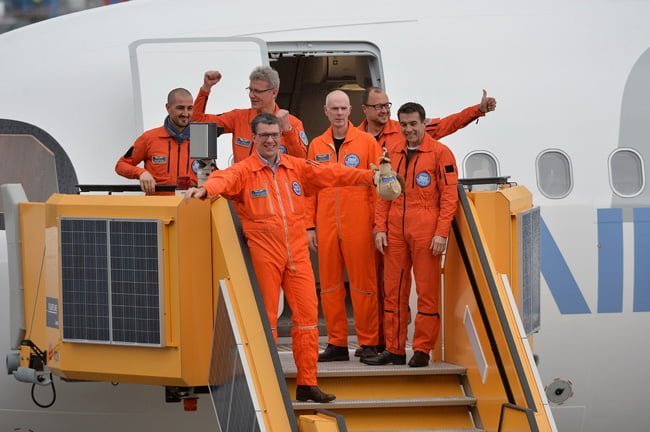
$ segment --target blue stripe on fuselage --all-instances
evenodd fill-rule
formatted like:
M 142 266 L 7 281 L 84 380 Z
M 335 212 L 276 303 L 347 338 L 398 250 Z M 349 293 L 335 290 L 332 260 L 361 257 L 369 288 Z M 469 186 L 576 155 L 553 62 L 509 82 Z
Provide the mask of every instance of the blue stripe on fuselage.
M 623 308 L 623 231 L 622 227 L 623 213 L 621 208 L 606 208 L 597 210 L 598 224 L 598 305 L 597 309 L 599 313 L 621 313 Z
M 553 297 L 559 309 L 561 314 L 589 314 L 591 312 L 567 264 L 549 230 L 543 219 L 541 219 L 541 270 Z

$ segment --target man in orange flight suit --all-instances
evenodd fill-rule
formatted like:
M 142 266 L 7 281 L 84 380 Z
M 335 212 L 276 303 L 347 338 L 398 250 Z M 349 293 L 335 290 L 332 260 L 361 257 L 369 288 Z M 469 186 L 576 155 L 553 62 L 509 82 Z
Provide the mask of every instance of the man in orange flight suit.
M 168 114 L 163 126 L 147 131 L 140 136 L 129 149 L 118 161 L 115 167 L 117 174 L 130 179 L 139 179 L 142 190 L 148 194 L 154 193 L 156 184 L 167 185 L 173 185 L 177 183 L 178 177 L 188 176 L 191 184 L 197 184 L 196 172 L 199 166 L 189 158 L 189 123 L 192 116 L 193 100 L 191 93 L 187 90 L 182 88 L 173 89 L 168 95 L 166 107 Z M 136 166 L 144 161 L 144 169 Z
M 281 135 L 280 121 L 272 114 L 264 113 L 257 116 L 251 124 L 252 136 L 256 151 L 249 157 L 225 170 L 213 172 L 201 188 L 190 188 L 185 197 L 198 197 L 221 195 L 240 204 L 240 216 L 270 324 L 277 339 L 276 333 L 279 294 L 281 285 L 292 312 L 293 327 L 292 334 L 293 353 L 297 369 L 297 389 L 296 398 L 301 401 L 328 402 L 335 399 L 334 395 L 323 393 L 317 385 L 318 329 L 318 305 L 313 272 L 308 251 L 304 213 L 305 197 L 322 188 L 355 184 L 373 185 L 373 171 L 346 168 L 337 164 L 322 165 L 279 153 L 279 142 Z
M 399 122 L 391 119 L 391 103 L 385 91 L 378 87 L 370 87 L 365 90 L 362 100 L 362 108 L 365 118 L 358 128 L 373 135 L 382 148 L 391 148 L 396 145 L 400 146 L 404 139 Z M 425 127 L 427 133 L 433 138 L 437 140 L 452 134 L 477 119 L 496 109 L 496 99 L 488 96 L 486 90 L 483 90 L 483 94 L 479 104 L 466 108 L 457 113 L 449 115 L 443 118 L 427 119 Z M 378 352 L 382 352 L 385 348 L 383 329 L 383 257 L 377 257 L 378 280 L 379 332 L 379 344 L 377 348 Z M 361 354 L 361 348 L 354 353 L 358 358 Z
M 345 304 L 344 267 L 347 269 L 357 337 L 362 349 L 361 357 L 377 355 L 376 349 L 378 333 L 377 275 L 372 231 L 373 227 L 375 192 L 373 188 L 362 185 L 322 189 L 308 207 L 307 220 L 313 223 L 313 227 L 309 227 L 308 236 L 310 247 L 318 251 L 321 304 L 326 321 L 328 337 L 328 347 L 319 356 L 319 362 L 349 360 L 348 343 L 348 324 Z M 307 158 L 317 162 L 363 169 L 368 169 L 371 162 L 375 164 L 381 155 L 381 149 L 373 137 L 355 128 L 349 120 L 351 109 L 349 98 L 344 92 L 337 90 L 328 94 L 324 110 L 331 126 L 320 136 L 314 139 L 310 144 Z
M 403 141 L 403 135 L 398 121 L 390 119 L 392 105 L 385 91 L 378 87 L 370 87 L 364 92 L 362 107 L 365 119 L 357 128 L 372 134 L 382 147 L 387 148 L 390 143 Z M 442 118 L 425 119 L 425 131 L 433 138 L 437 140 L 452 134 L 477 119 L 496 109 L 496 99 L 488 96 L 486 90 L 483 90 L 482 98 L 479 104 L 466 108 L 459 112 Z
M 278 107 L 276 101 L 280 85 L 279 73 L 268 66 L 261 66 L 254 69 L 249 77 L 249 85 L 247 89 L 251 103 L 251 108 L 245 109 L 237 109 L 218 115 L 204 114 L 211 88 L 221 80 L 222 76 L 219 71 L 207 71 L 204 75 L 204 82 L 195 100 L 194 111 L 192 118 L 192 122 L 213 122 L 224 128 L 224 133 L 232 133 L 232 144 L 234 163 L 239 162 L 252 154 L 253 150 L 250 126 L 252 119 L 260 113 L 273 113 L 280 121 L 282 135 L 280 143 L 280 152 L 299 157 L 305 158 L 308 141 L 301 121 L 287 111 Z
M 448 147 L 430 137 L 426 132 L 425 111 L 420 104 L 408 103 L 399 108 L 398 117 L 406 141 L 389 149 L 393 169 L 404 177 L 406 185 L 403 194 L 393 201 L 378 200 L 375 219 L 375 238 L 377 249 L 384 254 L 385 277 L 384 324 L 386 350 L 378 356 L 361 360 L 368 365 L 406 364 L 405 348 L 409 313 L 408 308 L 411 283 L 411 268 L 414 272 L 417 295 L 417 311 L 413 344 L 414 355 L 409 362 L 410 367 L 422 367 L 428 365 L 430 351 L 434 348 L 440 328 L 439 298 L 441 267 L 441 255 L 446 248 L 447 239 L 458 202 L 457 181 L 458 177 L 455 159 Z

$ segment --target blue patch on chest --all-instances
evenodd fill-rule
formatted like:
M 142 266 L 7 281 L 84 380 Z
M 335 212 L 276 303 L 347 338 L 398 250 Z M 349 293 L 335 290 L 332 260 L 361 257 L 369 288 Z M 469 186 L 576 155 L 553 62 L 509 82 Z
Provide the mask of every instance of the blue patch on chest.
M 284 145 L 280 145 L 279 148 L 279 153 L 282 154 L 287 154 L 287 150 L 285 146 Z
M 330 161 L 330 155 L 329 153 L 327 154 L 319 154 L 315 155 L 315 161 L 318 162 L 326 162 Z
M 305 132 L 304 131 L 300 131 L 299 134 L 301 140 L 306 147 L 308 144 L 308 138 Z
M 201 163 L 197 160 L 194 160 L 192 163 L 192 170 L 195 174 L 198 173 L 199 168 L 200 164 Z
M 292 184 L 292 189 L 294 193 L 298 196 L 300 196 L 302 192 L 301 190 L 301 186 L 297 181 L 293 181 Z
M 350 154 L 345 157 L 344 163 L 346 166 L 355 168 L 359 166 L 360 163 L 360 159 L 358 155 L 354 154 Z
M 429 173 L 425 171 L 418 173 L 415 180 L 417 185 L 421 187 L 426 187 L 430 185 L 431 183 L 431 177 Z

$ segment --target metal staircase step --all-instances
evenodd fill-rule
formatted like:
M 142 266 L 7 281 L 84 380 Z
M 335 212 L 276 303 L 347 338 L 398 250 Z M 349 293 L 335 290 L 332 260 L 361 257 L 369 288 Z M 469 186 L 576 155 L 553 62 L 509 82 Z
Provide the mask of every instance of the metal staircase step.
M 397 366 L 393 365 L 377 366 L 370 366 L 362 363 L 351 353 L 350 361 L 318 363 L 318 377 L 322 378 L 341 377 L 393 376 L 434 375 L 463 375 L 467 372 L 465 368 L 448 363 L 442 362 L 435 362 L 426 367 L 418 368 L 413 368 L 406 365 Z M 284 373 L 286 378 L 295 378 L 296 374 L 296 369 L 291 352 L 281 352 L 279 355 Z
M 336 400 L 332 402 L 324 404 L 311 402 L 303 402 L 293 401 L 292 403 L 294 410 L 301 410 L 324 409 L 330 410 L 345 409 L 374 408 L 392 408 L 415 407 L 454 406 L 471 406 L 476 404 L 476 399 L 472 397 L 462 396 L 452 396 L 450 397 L 401 398 L 375 399 L 352 399 Z

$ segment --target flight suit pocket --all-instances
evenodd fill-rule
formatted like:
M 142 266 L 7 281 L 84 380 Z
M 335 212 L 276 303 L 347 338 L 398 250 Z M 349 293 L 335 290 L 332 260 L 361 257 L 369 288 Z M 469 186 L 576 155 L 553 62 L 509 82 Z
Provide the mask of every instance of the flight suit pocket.
M 147 166 L 145 167 L 154 177 L 158 184 L 169 176 L 169 156 L 165 154 L 159 154 L 157 155 L 152 155 L 149 160 Z
M 248 193 L 247 199 L 248 203 L 248 210 L 252 219 L 256 220 L 263 219 L 273 216 L 275 213 L 271 191 L 266 184 L 265 184 L 260 187 L 251 189 Z

